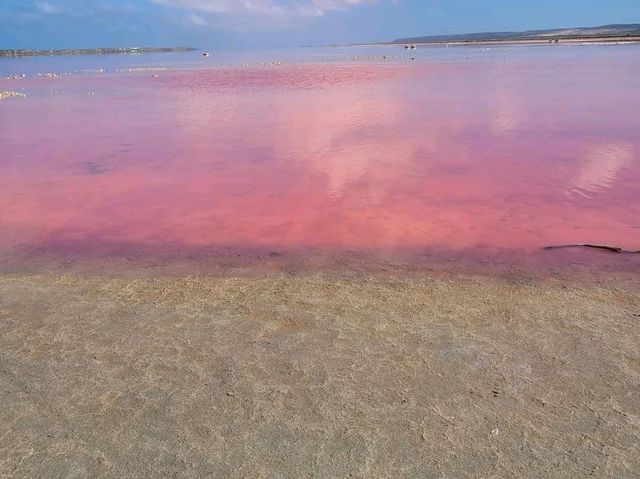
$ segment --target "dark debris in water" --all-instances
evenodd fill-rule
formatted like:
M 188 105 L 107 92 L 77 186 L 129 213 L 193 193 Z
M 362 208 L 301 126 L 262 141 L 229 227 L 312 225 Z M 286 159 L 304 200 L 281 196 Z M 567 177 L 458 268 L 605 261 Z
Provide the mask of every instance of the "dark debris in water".
M 547 246 L 542 249 L 549 250 L 571 248 L 586 248 L 602 250 L 620 254 L 622 253 L 631 254 L 640 254 L 640 250 L 626 250 L 620 247 L 607 245 L 593 244 L 571 244 L 567 245 L 557 245 Z

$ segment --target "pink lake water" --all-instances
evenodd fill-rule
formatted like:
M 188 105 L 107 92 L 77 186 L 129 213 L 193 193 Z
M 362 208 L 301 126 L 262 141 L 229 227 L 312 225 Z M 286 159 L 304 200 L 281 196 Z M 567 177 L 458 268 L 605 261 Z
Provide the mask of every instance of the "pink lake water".
M 503 257 L 512 262 L 584 259 L 585 252 L 541 253 L 544 246 L 578 243 L 602 243 L 640 251 L 640 46 L 568 47 L 560 56 L 550 47 L 523 47 L 494 56 L 438 58 L 438 52 L 412 60 L 401 57 L 384 59 L 377 53 L 366 58 L 240 66 L 89 74 L 0 80 L 0 90 L 22 90 L 29 96 L 0 101 L 0 262 L 23 261 L 35 255 L 126 257 L 133 255 L 195 258 L 200 252 L 262 252 L 275 256 L 303 250 L 309 255 L 352 254 L 430 258 L 442 255 L 465 262 L 474 258 Z M 625 267 L 640 268 L 635 255 L 624 258 Z

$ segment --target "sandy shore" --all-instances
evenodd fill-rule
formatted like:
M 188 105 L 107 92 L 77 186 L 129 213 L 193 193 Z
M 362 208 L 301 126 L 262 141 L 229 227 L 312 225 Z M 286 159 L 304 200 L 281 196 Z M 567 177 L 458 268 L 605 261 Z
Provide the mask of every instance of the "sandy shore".
M 54 275 L 3 274 L 0 280 L 0 477 L 334 477 L 639 477 L 640 469 L 640 283 L 631 279 L 590 281 L 492 279 L 487 277 L 357 276 L 270 273 L 259 277 L 169 277 L 134 279 Z

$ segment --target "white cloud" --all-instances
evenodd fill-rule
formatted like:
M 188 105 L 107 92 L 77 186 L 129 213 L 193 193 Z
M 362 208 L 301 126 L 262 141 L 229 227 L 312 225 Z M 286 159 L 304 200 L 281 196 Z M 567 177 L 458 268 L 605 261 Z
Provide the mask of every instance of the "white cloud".
M 270 0 L 152 0 L 156 3 L 206 13 L 217 14 L 243 15 L 277 17 L 315 17 L 324 15 L 326 12 L 342 10 L 359 5 L 376 2 L 376 0 Z
M 61 8 L 48 2 L 44 1 L 39 1 L 35 3 L 36 9 L 39 13 L 48 15 L 57 14 L 61 12 Z
M 190 24 L 198 27 L 202 27 L 207 25 L 207 22 L 205 18 L 200 15 L 198 15 L 193 13 L 188 15 L 187 20 Z

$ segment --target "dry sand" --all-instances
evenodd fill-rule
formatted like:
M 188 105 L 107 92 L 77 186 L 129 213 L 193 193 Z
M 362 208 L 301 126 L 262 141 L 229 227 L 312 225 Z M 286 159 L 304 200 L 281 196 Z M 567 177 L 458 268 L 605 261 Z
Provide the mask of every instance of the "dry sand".
M 571 477 L 628 478 L 640 477 L 640 283 L 629 278 L 619 281 L 516 280 L 458 276 L 446 278 L 271 273 L 260 277 L 109 278 L 74 275 L 3 274 L 0 284 L 0 477 L 214 477 L 218 478 L 297 477 L 429 478 L 434 477 Z

